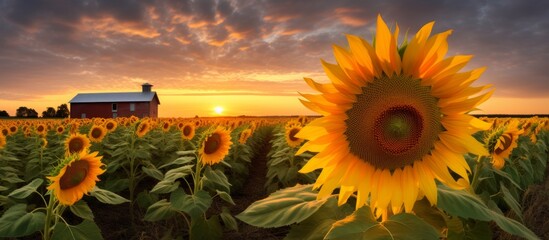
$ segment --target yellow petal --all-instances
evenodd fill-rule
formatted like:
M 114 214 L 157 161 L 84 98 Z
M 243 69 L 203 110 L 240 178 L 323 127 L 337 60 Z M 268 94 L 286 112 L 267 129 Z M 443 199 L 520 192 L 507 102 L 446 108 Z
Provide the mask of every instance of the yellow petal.
M 403 56 L 402 64 L 403 72 L 407 75 L 411 75 L 415 77 L 419 77 L 418 72 L 420 61 L 418 61 L 419 55 L 425 44 L 431 32 L 435 22 L 431 22 L 426 24 L 419 30 L 415 36 L 410 42 L 407 47 Z
M 360 66 L 361 71 L 366 79 L 372 78 L 378 74 L 377 65 L 376 67 L 377 59 L 373 47 L 368 43 L 359 37 L 352 35 L 347 35 L 347 39 L 352 53 L 355 59 Z
M 427 198 L 431 204 L 432 205 L 436 205 L 437 201 L 437 188 L 435 182 L 434 177 L 428 167 L 425 167 L 422 161 L 416 161 L 414 164 L 414 169 L 416 172 L 416 176 L 418 176 L 420 187 Z
M 412 212 L 413 207 L 415 203 L 418 193 L 418 181 L 415 176 L 415 174 L 412 167 L 411 166 L 407 166 L 403 169 L 401 177 L 402 194 L 405 211 L 408 213 Z
M 386 24 L 379 14 L 377 20 L 377 24 L 375 40 L 375 48 L 376 54 L 379 59 L 382 68 L 386 75 L 392 76 L 395 70 L 392 65 L 391 60 L 392 51 L 391 50 L 391 45 L 392 36 Z
M 398 167 L 394 172 L 391 178 L 392 182 L 392 187 L 393 187 L 391 200 L 392 210 L 394 214 L 397 214 L 401 212 L 403 201 L 402 193 L 403 187 L 401 183 L 402 183 L 402 170 Z
M 377 201 L 375 206 L 378 208 L 386 209 L 388 206 L 393 194 L 394 188 L 390 172 L 389 170 L 382 170 L 381 174 L 378 180 L 378 189 L 379 193 L 377 197 Z
M 351 80 L 349 78 L 341 68 L 339 65 L 331 64 L 321 60 L 322 65 L 324 70 L 326 74 L 333 84 L 334 87 L 344 94 L 358 94 L 362 92 L 361 88 Z

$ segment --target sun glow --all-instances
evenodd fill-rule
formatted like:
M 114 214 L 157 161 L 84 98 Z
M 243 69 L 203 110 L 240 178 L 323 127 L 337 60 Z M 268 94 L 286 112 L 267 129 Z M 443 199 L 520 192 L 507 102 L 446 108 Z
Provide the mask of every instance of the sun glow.
M 214 112 L 219 115 L 221 115 L 223 113 L 224 109 L 222 106 L 218 106 L 214 107 Z

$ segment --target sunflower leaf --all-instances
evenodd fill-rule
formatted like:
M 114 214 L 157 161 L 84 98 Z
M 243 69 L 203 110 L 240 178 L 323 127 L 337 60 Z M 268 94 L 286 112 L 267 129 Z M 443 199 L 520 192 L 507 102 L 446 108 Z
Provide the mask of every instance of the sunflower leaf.
M 324 239 L 399 239 L 438 239 L 441 237 L 438 231 L 432 226 L 413 214 L 403 213 L 391 216 L 387 221 L 381 222 L 377 222 L 368 206 L 364 206 L 345 218 L 334 223 Z
M 222 212 L 220 214 L 221 220 L 222 220 L 224 225 L 229 229 L 233 230 L 238 231 L 238 224 L 236 220 L 232 215 L 227 207 L 223 206 L 222 208 Z
M 68 240 L 79 239 L 84 240 L 88 239 L 91 240 L 95 240 L 104 239 L 101 235 L 101 231 L 97 225 L 93 221 L 85 219 L 83 222 L 75 226 L 71 225 L 67 225 L 62 222 L 60 222 L 54 227 L 52 239 L 61 240 Z
M 126 202 L 130 202 L 129 200 L 118 195 L 110 191 L 98 188 L 96 185 L 93 190 L 89 194 L 94 197 L 103 203 L 116 205 L 117 204 L 121 204 Z
M 286 226 L 295 223 L 301 222 L 315 213 L 329 198 L 317 200 L 317 192 L 312 190 L 312 185 L 296 185 L 296 186 L 283 189 L 270 194 L 267 198 L 254 202 L 245 210 L 236 216 L 237 218 L 246 223 L 254 226 L 268 228 Z
M 94 218 L 93 212 L 92 211 L 86 202 L 82 200 L 78 201 L 74 204 L 70 206 L 70 211 L 77 216 L 78 216 L 84 219 L 93 220 Z
M 503 215 L 489 208 L 482 200 L 466 191 L 460 190 L 454 190 L 442 185 L 438 185 L 438 201 L 437 206 L 451 215 L 483 221 L 493 221 L 503 230 L 509 233 L 529 239 L 538 239 L 538 237 L 529 229 L 517 221 L 506 217 Z
M 208 208 L 212 205 L 212 199 L 208 192 L 200 190 L 191 195 L 186 194 L 181 188 L 179 188 L 173 192 L 170 197 L 170 201 L 173 208 L 184 212 L 189 214 L 192 219 L 198 219 L 200 215 L 204 214 Z
M 300 223 L 292 226 L 290 232 L 286 235 L 285 240 L 306 240 L 323 239 L 326 234 L 330 229 L 333 223 L 344 218 L 353 212 L 354 208 L 350 204 L 345 204 L 339 207 L 338 207 L 336 198 L 329 198 L 327 202 L 316 212 L 308 218 Z
M 34 212 L 30 213 L 26 212 L 27 204 L 17 204 L 6 210 L 0 219 L 0 237 L 20 237 L 29 235 L 44 228 L 45 221 L 45 214 L 42 212 Z
M 39 178 L 37 178 L 28 184 L 20 188 L 15 190 L 8 195 L 10 197 L 18 199 L 23 199 L 27 197 L 34 192 L 35 192 L 38 187 L 42 185 L 43 181 L 43 179 Z
M 167 219 L 175 215 L 177 212 L 166 199 L 159 200 L 161 201 L 156 202 L 150 206 L 148 208 L 144 217 L 144 220 L 153 222 L 162 220 Z
M 226 192 L 230 192 L 230 188 L 231 184 L 229 183 L 227 178 L 225 174 L 220 170 L 214 170 L 209 166 L 205 168 L 204 174 L 202 180 L 205 187 L 212 190 L 220 190 Z
M 219 222 L 219 218 L 216 214 L 207 220 L 203 217 L 198 218 L 192 222 L 190 229 L 191 234 L 190 235 L 190 239 L 203 239 L 207 240 L 212 239 L 221 239 L 222 235 L 222 228 Z

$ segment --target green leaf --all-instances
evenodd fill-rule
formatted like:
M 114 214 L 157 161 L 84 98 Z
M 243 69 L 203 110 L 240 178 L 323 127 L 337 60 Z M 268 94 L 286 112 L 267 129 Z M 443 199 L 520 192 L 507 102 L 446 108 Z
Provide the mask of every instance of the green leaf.
M 168 193 L 172 192 L 178 188 L 180 183 L 179 182 L 167 181 L 160 181 L 151 189 L 151 193 L 156 193 L 161 194 Z
M 413 211 L 415 214 L 417 216 L 434 227 L 441 233 L 447 226 L 444 216 L 445 214 L 435 207 L 432 207 L 428 201 L 425 198 L 416 202 L 414 206 Z
M 165 164 L 159 167 L 159 169 L 165 168 L 165 167 L 173 165 L 185 165 L 190 163 L 196 158 L 192 157 L 180 157 L 173 161 Z
M 323 199 L 317 200 L 317 192 L 312 190 L 312 185 L 296 185 L 296 186 L 280 190 L 270 194 L 267 198 L 254 202 L 245 210 L 236 216 L 237 218 L 246 223 L 258 227 L 262 227 L 266 228 L 286 226 L 294 223 L 298 223 L 306 219 L 316 212 L 328 199 Z
M 179 155 L 183 155 L 181 156 L 186 155 L 190 155 L 195 153 L 195 150 L 188 150 L 184 151 L 179 151 L 175 152 Z
M 290 232 L 286 235 L 285 240 L 310 240 L 323 239 L 334 223 L 339 220 L 344 218 L 353 212 L 354 208 L 349 205 L 350 204 L 345 204 L 340 207 L 338 207 L 336 198 L 329 198 L 327 202 L 318 210 L 312 215 L 308 218 L 298 224 L 292 225 Z
M 161 180 L 165 177 L 164 176 L 162 172 L 157 169 L 153 166 L 146 167 L 144 165 L 141 170 L 147 175 L 160 181 Z
M 85 219 L 92 220 L 93 222 L 94 216 L 92 210 L 90 209 L 88 205 L 84 200 L 79 200 L 81 201 L 78 201 L 74 204 L 70 206 L 70 211 L 77 216 L 82 218 Z
M 20 188 L 15 190 L 8 195 L 10 197 L 18 199 L 23 199 L 27 197 L 34 192 L 35 192 L 38 187 L 40 187 L 43 182 L 43 179 L 39 178 L 37 178 L 28 184 Z
M 451 216 L 443 215 L 448 230 L 447 232 L 447 236 L 446 236 L 448 240 L 460 240 L 465 238 L 465 235 L 463 223 L 459 217 L 455 216 Z
M 417 239 L 438 239 L 441 237 L 437 230 L 420 218 L 412 214 L 404 213 L 391 216 L 387 221 L 381 222 L 377 222 L 368 206 L 364 206 L 356 211 L 351 215 L 334 223 L 324 239 L 339 239 L 343 240 L 354 239 L 408 239 L 412 240 Z
M 508 206 L 512 209 L 519 218 L 522 222 L 523 221 L 522 212 L 520 204 L 518 202 L 513 196 L 510 192 L 504 185 L 501 181 L 500 184 L 500 191 L 501 191 L 503 195 L 503 199 Z
M 222 209 L 220 216 L 224 224 L 228 229 L 238 231 L 238 225 L 235 218 L 234 218 L 230 212 L 227 207 L 223 206 Z
M 220 170 L 213 170 L 208 166 L 207 166 L 203 174 L 204 174 L 202 180 L 204 184 L 204 186 L 212 190 L 220 190 L 226 192 L 230 192 L 230 183 L 229 183 L 227 178 L 224 173 Z
M 176 211 L 172 208 L 171 203 L 166 200 L 167 199 L 163 199 L 153 204 L 148 208 L 144 217 L 144 220 L 153 222 L 170 218 L 175 215 Z
M 46 215 L 42 212 L 35 212 L 29 213 L 26 211 L 27 205 L 25 204 L 17 204 L 6 210 L 0 219 L 0 237 L 20 237 L 29 235 L 44 228 L 45 220 Z
M 451 215 L 458 216 L 464 218 L 469 218 L 484 221 L 494 221 L 500 228 L 509 233 L 529 239 L 538 239 L 538 237 L 530 230 L 517 221 L 506 217 L 490 209 L 477 197 L 466 191 L 460 190 L 453 190 L 443 185 L 438 185 L 438 201 L 437 206 Z
M 232 198 L 227 192 L 216 190 L 217 193 L 220 197 L 222 199 L 226 202 L 232 204 L 232 205 L 236 205 L 233 200 Z
M 93 221 L 85 219 L 83 222 L 75 226 L 67 225 L 63 222 L 58 222 L 55 227 L 51 239 L 62 240 L 87 240 L 85 239 L 94 240 L 104 239 L 101 235 L 101 231 L 97 225 Z
M 179 188 L 173 192 L 170 197 L 170 201 L 173 208 L 183 212 L 187 213 L 194 219 L 205 213 L 207 209 L 212 205 L 212 199 L 208 192 L 200 190 L 191 195 L 186 194 L 181 188 Z
M 190 232 L 190 239 L 195 240 L 210 240 L 221 239 L 222 235 L 222 229 L 217 215 L 213 215 L 210 219 L 206 220 L 202 217 L 192 221 Z
M 115 204 L 120 204 L 128 202 L 130 202 L 129 200 L 122 197 L 110 191 L 98 188 L 96 185 L 93 190 L 89 194 L 94 197 L 98 200 L 103 203 L 117 205 Z

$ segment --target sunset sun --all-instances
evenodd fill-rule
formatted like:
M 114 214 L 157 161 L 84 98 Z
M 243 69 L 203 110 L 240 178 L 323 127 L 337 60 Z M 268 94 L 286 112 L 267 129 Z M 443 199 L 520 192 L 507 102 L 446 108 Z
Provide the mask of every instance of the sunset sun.
M 218 106 L 214 107 L 214 112 L 219 115 L 221 115 L 223 113 L 224 109 L 222 106 Z

